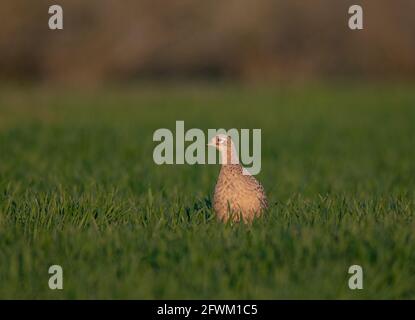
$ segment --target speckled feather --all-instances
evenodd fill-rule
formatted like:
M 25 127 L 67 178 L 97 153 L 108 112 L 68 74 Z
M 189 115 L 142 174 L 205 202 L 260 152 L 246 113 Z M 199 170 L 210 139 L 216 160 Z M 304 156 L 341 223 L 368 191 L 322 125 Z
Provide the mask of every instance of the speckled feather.
M 215 189 L 214 196 L 214 209 L 219 219 L 226 222 L 230 217 L 234 221 L 239 221 L 241 217 L 246 222 L 250 222 L 253 218 L 261 215 L 263 211 L 268 206 L 264 190 L 261 184 L 252 175 L 243 175 L 243 167 L 239 164 L 222 165 Z

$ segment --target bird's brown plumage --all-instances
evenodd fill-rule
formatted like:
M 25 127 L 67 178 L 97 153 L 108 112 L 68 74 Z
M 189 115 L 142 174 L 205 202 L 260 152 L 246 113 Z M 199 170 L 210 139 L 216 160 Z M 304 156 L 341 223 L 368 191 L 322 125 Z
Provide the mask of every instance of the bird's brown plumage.
M 214 194 L 213 205 L 215 211 L 219 219 L 225 222 L 229 219 L 233 221 L 240 221 L 241 217 L 244 222 L 250 222 L 256 217 L 260 216 L 267 207 L 267 202 L 264 190 L 262 186 L 257 180 L 256 178 L 249 174 L 243 175 L 243 167 L 238 163 L 236 164 L 226 163 L 222 165 L 219 175 Z M 228 150 L 232 150 L 232 148 L 228 148 Z

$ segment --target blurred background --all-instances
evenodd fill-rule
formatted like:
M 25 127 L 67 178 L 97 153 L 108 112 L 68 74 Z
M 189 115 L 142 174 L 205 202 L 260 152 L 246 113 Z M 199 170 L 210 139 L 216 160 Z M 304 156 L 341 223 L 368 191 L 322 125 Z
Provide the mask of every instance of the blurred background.
M 283 80 L 303 80 L 333 78 L 349 78 L 406 80 L 415 78 L 415 0 L 367 0 L 363 1 L 333 0 L 221 0 L 202 1 L 194 0 L 166 1 L 156 0 L 67 0 L 51 1 L 37 0 L 35 6 L 32 0 L 11 0 L 0 3 L 0 82 L 21 82 L 96 84 L 148 79 L 228 79 L 249 82 Z M 348 28 L 348 8 L 353 4 L 362 5 L 364 12 L 364 31 L 353 31 Z M 53 4 L 62 5 L 64 14 L 64 30 L 53 31 L 48 29 L 48 7 Z

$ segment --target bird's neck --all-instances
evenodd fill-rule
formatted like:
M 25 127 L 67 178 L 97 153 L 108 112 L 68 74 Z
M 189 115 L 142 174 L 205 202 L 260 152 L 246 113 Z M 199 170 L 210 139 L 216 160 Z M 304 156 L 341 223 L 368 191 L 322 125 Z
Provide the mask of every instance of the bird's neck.
M 238 176 L 243 174 L 243 167 L 239 164 L 222 164 L 220 172 L 220 176 L 222 176 L 226 177 L 238 175 Z
M 220 152 L 222 166 L 231 165 L 240 165 L 239 158 L 235 147 L 232 142 L 226 149 L 226 151 L 224 150 Z
M 221 160 L 221 169 L 220 176 L 225 177 L 233 176 L 242 174 L 243 170 L 243 169 L 239 161 L 238 153 L 237 152 L 235 146 L 232 144 L 227 147 L 225 152 L 225 150 L 224 150 L 220 152 Z

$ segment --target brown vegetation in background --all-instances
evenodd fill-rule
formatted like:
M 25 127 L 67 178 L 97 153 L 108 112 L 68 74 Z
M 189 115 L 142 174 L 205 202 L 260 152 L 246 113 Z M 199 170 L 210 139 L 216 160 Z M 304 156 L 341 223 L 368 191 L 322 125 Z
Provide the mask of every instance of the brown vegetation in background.
M 386 78 L 390 77 L 413 78 L 415 74 L 415 0 L 368 0 L 364 1 L 332 0 L 214 0 L 210 1 L 188 0 L 173 1 L 161 0 L 60 0 L 54 1 L 8 0 L 0 4 L 0 77 L 2 81 L 21 79 L 41 81 L 88 82 L 112 81 L 159 77 L 229 77 L 247 80 L 264 80 L 278 78 L 307 78 L 333 76 L 348 77 L 348 76 Z M 364 31 L 352 31 L 347 27 L 348 7 L 353 4 L 362 4 L 364 11 Z M 48 7 L 53 4 L 61 4 L 64 11 L 64 31 L 52 31 L 48 29 Z

